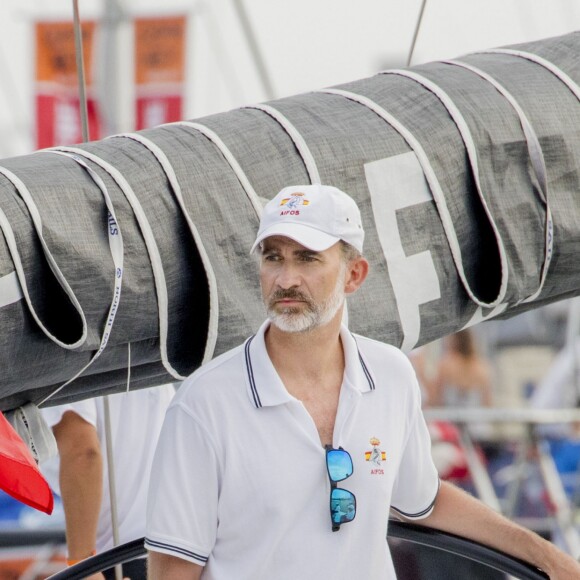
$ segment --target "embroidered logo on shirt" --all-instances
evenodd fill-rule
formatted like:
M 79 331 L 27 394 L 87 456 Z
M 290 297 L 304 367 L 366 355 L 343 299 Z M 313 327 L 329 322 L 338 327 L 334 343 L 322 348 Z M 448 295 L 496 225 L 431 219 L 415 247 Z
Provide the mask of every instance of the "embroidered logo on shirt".
M 291 194 L 289 198 L 285 198 L 281 200 L 280 205 L 286 208 L 280 212 L 280 215 L 300 215 L 299 207 L 309 205 L 310 201 L 304 198 L 304 193 L 298 192 Z
M 365 451 L 365 459 L 370 462 L 373 466 L 371 470 L 371 474 L 375 475 L 384 475 L 384 471 L 381 467 L 382 462 L 386 460 L 386 452 L 381 450 L 379 446 L 381 442 L 378 438 L 372 437 L 369 441 L 372 446 L 372 451 Z

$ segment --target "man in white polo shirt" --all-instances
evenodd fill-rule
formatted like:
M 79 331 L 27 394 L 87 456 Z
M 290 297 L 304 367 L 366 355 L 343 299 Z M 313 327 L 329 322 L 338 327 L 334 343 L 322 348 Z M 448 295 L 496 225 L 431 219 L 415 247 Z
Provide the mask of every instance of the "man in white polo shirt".
M 364 234 L 358 207 L 350 197 L 332 186 L 288 186 L 266 205 L 253 249 L 260 252 L 260 280 L 268 318 L 254 337 L 199 369 L 184 383 L 168 411 L 155 456 L 148 501 L 146 546 L 149 551 L 149 579 L 253 580 L 394 579 L 395 574 L 385 538 L 390 508 L 406 518 L 479 540 L 542 566 L 554 578 L 580 577 L 580 566 L 547 542 L 504 519 L 469 496 L 439 479 L 430 455 L 430 440 L 421 411 L 419 387 L 409 361 L 398 349 L 354 334 L 341 324 L 345 296 L 356 291 L 365 280 L 370 265 L 362 256 Z

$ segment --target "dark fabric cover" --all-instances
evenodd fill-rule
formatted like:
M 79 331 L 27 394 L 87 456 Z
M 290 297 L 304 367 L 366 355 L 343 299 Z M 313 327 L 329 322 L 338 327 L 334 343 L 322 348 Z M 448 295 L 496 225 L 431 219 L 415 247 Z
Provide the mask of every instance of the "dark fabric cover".
M 366 231 L 365 253 L 373 268 L 366 285 L 347 303 L 351 330 L 409 349 L 490 317 L 506 316 L 578 294 L 580 287 L 580 104 L 580 33 L 540 41 L 387 73 L 336 87 L 208 117 L 191 124 L 175 124 L 79 146 L 77 159 L 46 151 L 2 161 L 0 179 L 0 352 L 0 409 L 10 409 L 29 401 L 40 403 L 83 368 L 100 348 L 107 319 L 114 318 L 106 348 L 82 374 L 43 403 L 48 405 L 126 389 L 129 354 L 131 390 L 185 377 L 205 361 L 240 343 L 257 329 L 264 316 L 254 258 L 248 254 L 257 229 L 261 205 L 284 186 L 318 181 L 338 186 L 358 201 Z M 111 219 L 99 178 L 109 196 L 123 240 L 122 290 L 118 307 L 110 312 L 117 272 L 109 245 Z

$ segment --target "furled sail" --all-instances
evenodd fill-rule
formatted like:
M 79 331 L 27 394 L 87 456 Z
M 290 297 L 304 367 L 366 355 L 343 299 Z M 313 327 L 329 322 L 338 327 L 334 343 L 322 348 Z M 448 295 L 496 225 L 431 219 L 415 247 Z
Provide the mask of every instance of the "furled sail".
M 409 349 L 490 317 L 507 316 L 580 293 L 580 33 L 573 34 L 399 70 L 389 70 L 363 80 L 207 117 L 77 146 L 44 151 L 0 161 L 0 393 L 0 409 L 10 409 L 27 402 L 50 404 L 116 391 L 139 388 L 185 377 L 205 361 L 238 344 L 253 333 L 264 317 L 254 259 L 249 255 L 263 203 L 286 185 L 316 182 L 330 183 L 350 193 L 359 202 L 366 230 L 366 255 L 373 269 L 364 287 L 348 301 L 349 323 L 354 331 Z

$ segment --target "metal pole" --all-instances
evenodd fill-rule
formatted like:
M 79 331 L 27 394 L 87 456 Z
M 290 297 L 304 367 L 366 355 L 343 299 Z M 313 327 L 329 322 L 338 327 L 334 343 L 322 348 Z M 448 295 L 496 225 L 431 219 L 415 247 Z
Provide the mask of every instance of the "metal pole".
M 103 396 L 106 448 L 110 504 L 111 510 L 111 517 L 113 541 L 114 547 L 118 546 L 120 542 L 118 526 L 118 519 L 116 495 L 116 490 L 112 433 L 109 398 L 108 396 Z M 122 570 L 121 565 L 115 565 L 115 576 L 116 580 L 122 580 Z
M 574 522 L 574 512 L 572 507 L 569 502 L 558 471 L 546 441 L 537 441 L 535 442 L 539 466 L 546 490 L 549 498 L 555 510 L 555 515 L 557 523 L 568 551 L 576 560 L 580 557 L 580 535 L 576 529 Z
M 82 136 L 84 143 L 89 140 L 88 120 L 86 90 L 86 85 L 81 27 L 78 6 L 78 0 L 73 0 L 74 29 L 75 33 L 75 46 L 79 91 Z M 105 429 L 107 463 L 112 526 L 113 543 L 115 547 L 119 544 L 118 521 L 116 497 L 116 493 L 114 469 L 114 460 L 112 444 L 112 431 L 111 426 L 109 401 L 108 396 L 103 397 Z M 120 565 L 115 565 L 115 576 L 116 580 L 122 580 L 122 569 Z
M 474 446 L 469 433 L 468 426 L 464 423 L 458 423 L 461 445 L 464 451 L 468 469 L 477 492 L 480 499 L 495 511 L 501 514 L 501 506 L 494 489 L 493 484 L 486 469 L 481 460 Z
M 566 343 L 564 348 L 569 348 L 571 352 L 572 362 L 572 375 L 571 386 L 574 390 L 574 396 L 576 401 L 580 400 L 580 383 L 579 378 L 580 364 L 578 360 L 578 346 L 577 346 L 580 328 L 580 298 L 575 298 L 570 301 L 568 312 L 568 320 L 566 332 Z
M 89 141 L 88 117 L 86 91 L 86 84 L 84 62 L 82 36 L 82 31 L 79 14 L 78 4 L 78 0 L 73 0 L 73 9 L 76 59 L 79 94 L 82 138 L 84 142 Z
M 118 63 L 121 47 L 120 48 L 119 30 L 126 17 L 125 11 L 119 0 L 105 0 L 101 22 L 101 29 L 98 58 L 99 66 L 98 87 L 98 96 L 103 116 L 103 130 L 106 135 L 111 135 L 119 132 L 120 122 L 119 104 L 120 100 L 119 90 L 120 86 L 120 79 Z
M 516 516 L 516 510 L 526 470 L 528 466 L 528 459 L 530 454 L 532 434 L 531 434 L 532 426 L 526 424 L 526 435 L 520 445 L 514 465 L 514 478 L 510 483 L 507 489 L 504 515 L 511 519 Z
M 275 98 L 274 90 L 264 61 L 261 53 L 250 21 L 248 17 L 243 4 L 243 0 L 233 0 L 234 6 L 254 60 L 258 73 L 266 94 L 267 99 L 271 100 Z
M 415 29 L 407 61 L 406 66 L 410 66 L 414 52 L 415 47 L 419 32 L 422 22 L 424 12 L 427 0 L 423 0 L 422 4 Z

